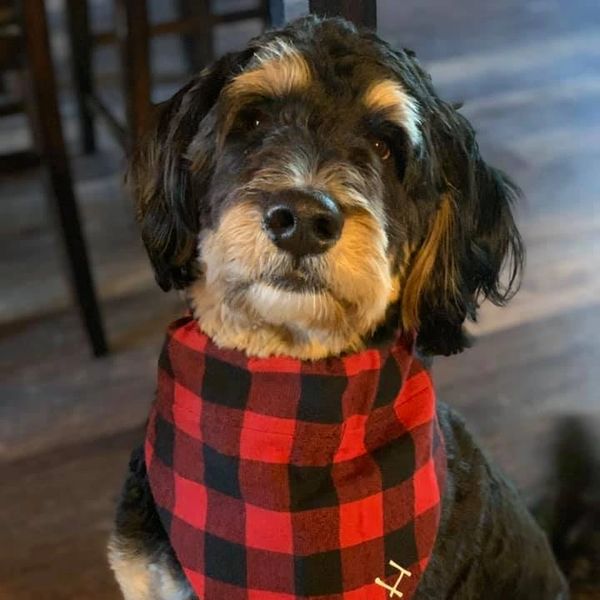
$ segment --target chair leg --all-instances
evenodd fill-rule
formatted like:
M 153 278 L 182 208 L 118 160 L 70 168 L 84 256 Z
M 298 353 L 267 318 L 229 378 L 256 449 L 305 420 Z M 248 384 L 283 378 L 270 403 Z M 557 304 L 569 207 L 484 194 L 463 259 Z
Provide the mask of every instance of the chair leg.
M 65 147 L 57 101 L 55 77 L 50 52 L 44 0 L 26 0 L 21 3 L 24 28 L 24 41 L 36 134 L 52 193 L 53 202 L 60 226 L 73 286 L 94 354 L 99 356 L 107 353 L 107 345 L 88 261 L 86 248 L 73 189 L 71 174 Z
M 214 60 L 214 35 L 211 20 L 211 4 L 210 0 L 177 0 L 178 11 L 181 19 L 187 19 L 192 18 L 197 20 L 198 25 L 193 34 L 182 35 L 182 42 L 183 52 L 187 60 L 189 71 L 193 73 L 198 71 L 209 64 Z
M 148 16 L 147 0 L 116 0 L 116 30 L 120 49 L 123 84 L 123 91 L 126 101 L 126 113 L 128 133 L 128 149 L 130 150 L 141 136 L 150 120 L 152 108 L 151 99 L 151 82 L 149 45 L 150 35 Z
M 85 154 L 90 154 L 96 151 L 96 144 L 93 115 L 88 104 L 87 98 L 93 95 L 94 89 L 92 62 L 93 39 L 90 30 L 88 7 L 88 0 L 66 0 L 67 18 L 68 23 L 72 73 L 78 109 L 82 150 Z
M 376 0 L 309 0 L 309 6 L 310 12 L 323 16 L 340 16 L 345 18 L 360 26 L 376 30 L 377 22 Z
M 267 27 L 282 27 L 285 23 L 285 15 L 284 0 L 263 0 L 263 3 L 266 16 L 266 23 Z

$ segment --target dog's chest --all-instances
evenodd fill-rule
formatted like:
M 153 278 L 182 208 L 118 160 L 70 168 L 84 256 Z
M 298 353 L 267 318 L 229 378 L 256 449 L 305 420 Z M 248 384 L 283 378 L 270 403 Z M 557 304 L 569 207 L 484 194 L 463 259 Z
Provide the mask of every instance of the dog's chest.
M 146 460 L 151 488 L 162 521 L 178 559 L 197 595 L 206 600 L 235 597 L 237 592 L 248 598 L 411 598 L 432 552 L 437 532 L 445 466 L 443 443 L 435 414 L 435 401 L 430 379 L 402 345 L 309 364 L 284 358 L 254 360 L 237 353 L 219 350 L 193 328 L 181 323 L 172 328 L 161 358 L 157 399 L 151 413 L 146 440 Z

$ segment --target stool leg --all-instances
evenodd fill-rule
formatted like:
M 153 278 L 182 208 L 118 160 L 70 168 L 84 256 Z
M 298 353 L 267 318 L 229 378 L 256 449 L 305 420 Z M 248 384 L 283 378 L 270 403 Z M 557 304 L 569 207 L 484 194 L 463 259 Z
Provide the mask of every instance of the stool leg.
M 284 0 L 263 0 L 263 4 L 266 17 L 266 23 L 267 27 L 282 27 L 285 23 L 285 15 Z
M 152 107 L 151 100 L 151 83 L 149 41 L 150 37 L 147 0 L 116 0 L 116 30 L 120 49 L 124 96 L 126 100 L 126 114 L 128 130 L 128 145 L 130 150 L 143 133 L 150 119 Z
M 345 18 L 360 26 L 376 30 L 377 24 L 376 0 L 309 0 L 309 6 L 310 12 L 323 16 L 340 16 Z
M 182 39 L 183 51 L 187 61 L 190 72 L 194 73 L 211 63 L 214 59 L 214 35 L 211 20 L 211 4 L 210 0 L 177 0 L 178 7 L 180 18 L 185 19 L 193 18 L 197 20 L 198 25 L 193 34 L 183 34 Z
M 94 91 L 92 60 L 93 40 L 90 30 L 88 7 L 88 0 L 66 0 L 67 17 L 70 43 L 72 76 L 74 84 L 79 117 L 82 151 L 86 154 L 90 154 L 96 151 L 96 143 L 93 116 L 88 104 L 87 98 L 93 95 Z
M 65 148 L 57 102 L 56 87 L 49 43 L 44 0 L 25 0 L 21 3 L 22 9 L 25 49 L 32 100 L 33 116 L 36 127 L 36 133 L 53 198 L 53 202 L 60 226 L 72 282 L 93 351 L 96 357 L 107 353 L 107 346 L 87 256 L 86 248 L 73 189 L 70 168 Z

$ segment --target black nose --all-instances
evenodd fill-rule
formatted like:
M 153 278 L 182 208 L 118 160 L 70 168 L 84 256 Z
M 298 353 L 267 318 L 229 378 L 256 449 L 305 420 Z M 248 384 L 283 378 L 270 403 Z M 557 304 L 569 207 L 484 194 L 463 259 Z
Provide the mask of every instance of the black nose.
M 344 219 L 342 212 L 336 202 L 326 194 L 314 191 L 290 190 L 276 193 L 271 199 L 264 215 L 264 226 L 267 233 L 276 246 L 298 258 L 307 255 L 313 255 L 325 252 L 334 245 L 341 235 Z

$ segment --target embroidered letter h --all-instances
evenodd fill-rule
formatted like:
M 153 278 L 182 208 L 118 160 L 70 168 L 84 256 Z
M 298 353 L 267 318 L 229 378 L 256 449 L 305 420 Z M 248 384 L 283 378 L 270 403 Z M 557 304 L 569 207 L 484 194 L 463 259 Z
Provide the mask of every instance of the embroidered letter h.
M 389 564 L 400 572 L 398 578 L 393 586 L 389 586 L 382 580 L 378 576 L 375 580 L 375 583 L 389 591 L 389 597 L 392 598 L 396 597 L 401 599 L 404 595 L 398 590 L 398 586 L 399 586 L 404 576 L 411 577 L 411 572 L 403 568 L 392 560 L 390 559 Z

